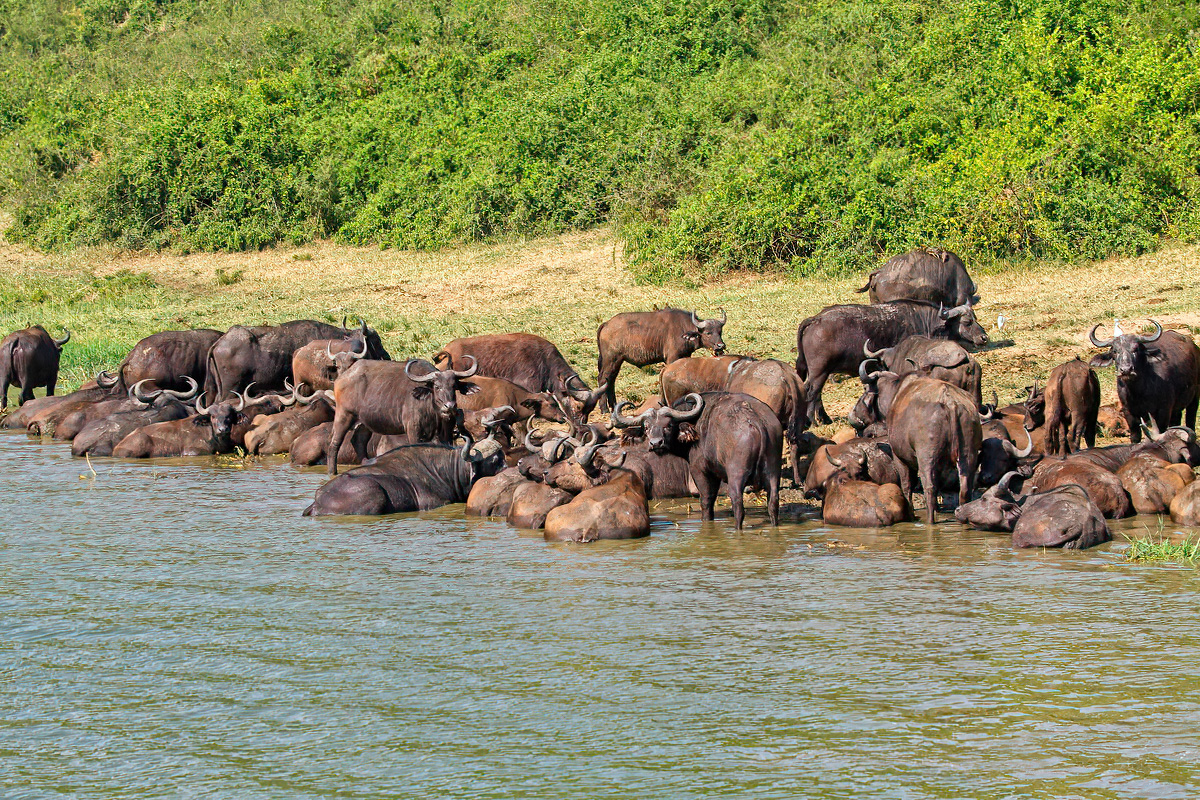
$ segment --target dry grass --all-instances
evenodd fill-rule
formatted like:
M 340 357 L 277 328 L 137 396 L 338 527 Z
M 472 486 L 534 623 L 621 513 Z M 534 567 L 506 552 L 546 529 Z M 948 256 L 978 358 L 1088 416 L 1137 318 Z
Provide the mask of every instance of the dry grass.
M 115 353 L 153 330 L 184 325 L 262 324 L 300 317 L 339 319 L 342 314 L 361 315 L 379 329 L 393 356 L 430 355 L 451 337 L 523 329 L 553 339 L 586 377 L 595 378 L 595 327 L 616 312 L 670 305 L 696 309 L 705 316 L 724 306 L 730 317 L 725 336 L 731 351 L 794 360 L 795 327 L 805 317 L 831 303 L 864 301 L 854 291 L 863 281 L 742 274 L 700 285 L 636 286 L 625 267 L 622 249 L 611 231 L 603 230 L 430 253 L 386 251 L 318 243 L 255 253 L 178 255 L 81 251 L 52 257 L 9 244 L 0 244 L 0 270 L 17 297 L 0 308 L 0 320 L 12 327 L 32 321 L 72 325 L 81 340 L 89 335 L 110 340 Z M 1171 245 L 1154 255 L 1077 265 L 1027 265 L 976 277 L 984 301 L 979 314 L 991 329 L 999 313 L 1009 319 L 1003 336 L 1013 343 L 979 355 L 985 367 L 985 394 L 995 389 L 1004 402 L 1016 399 L 1023 387 L 1066 359 L 1090 353 L 1086 331 L 1098 321 L 1109 330 L 1116 315 L 1127 329 L 1149 316 L 1188 332 L 1200 326 L 1200 246 Z M 156 286 L 152 294 L 115 309 L 86 294 L 77 303 L 22 300 L 21 284 L 44 282 L 54 285 L 122 272 L 148 274 Z M 655 371 L 624 368 L 619 392 L 638 400 L 655 390 Z M 831 414 L 845 413 L 859 392 L 856 379 L 828 386 L 826 402 Z M 1110 371 L 1100 373 L 1107 403 L 1114 398 Z M 221 284 L 216 273 L 242 275 L 235 283 Z

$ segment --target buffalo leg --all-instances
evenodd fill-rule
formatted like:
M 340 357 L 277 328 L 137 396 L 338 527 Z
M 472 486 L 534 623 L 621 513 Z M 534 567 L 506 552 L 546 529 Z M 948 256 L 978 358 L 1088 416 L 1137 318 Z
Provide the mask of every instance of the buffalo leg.
M 698 490 L 701 507 L 701 521 L 712 521 L 715 515 L 714 511 L 717 492 L 719 488 L 719 481 L 702 471 L 693 471 L 692 478 Z
M 598 365 L 598 375 L 597 382 L 599 386 L 607 384 L 607 388 L 600 400 L 601 412 L 609 413 L 616 406 L 616 379 L 624 362 L 623 358 L 617 357 L 606 363 L 605 357 L 601 354 Z
M 0 376 L 0 409 L 6 408 L 8 404 L 8 392 L 10 384 L 7 373 L 6 375 Z
M 47 384 L 45 388 L 46 392 L 45 396 L 49 397 L 54 396 L 55 392 L 56 384 L 56 379 Z
M 1137 420 L 1132 412 L 1122 404 L 1122 413 L 1125 419 L 1130 432 L 1131 441 L 1134 445 L 1140 443 L 1142 439 L 1142 434 L 1140 424 L 1140 420 Z
M 728 497 L 730 498 L 736 529 L 741 530 L 743 526 L 744 514 L 744 494 L 747 482 L 744 475 L 734 473 L 727 476 Z
M 933 525 L 936 521 L 937 496 L 936 483 L 936 469 L 933 463 L 920 463 L 918 469 L 926 505 L 926 515 L 928 524 Z
M 970 501 L 973 493 L 977 465 L 964 455 L 959 456 L 957 467 L 958 465 L 959 490 L 958 505 L 964 505 Z
M 330 439 L 326 450 L 327 470 L 329 475 L 336 475 L 338 463 L 337 457 L 345 437 L 357 420 L 354 415 L 339 408 L 335 413 L 335 418 L 331 428 Z
M 19 397 L 19 406 L 34 399 L 34 389 L 32 385 L 23 386 L 23 387 Z
M 812 374 L 811 379 L 805 383 L 805 391 L 810 425 L 823 424 L 828 424 L 832 422 L 823 405 L 822 396 L 822 390 L 828 378 L 828 372 L 820 371 Z
M 771 525 L 776 528 L 779 524 L 780 489 L 781 472 L 777 469 L 770 473 L 767 480 L 768 496 L 768 514 Z
M 1195 430 L 1196 419 L 1198 406 L 1200 406 L 1200 396 L 1199 396 L 1191 402 L 1186 411 L 1186 421 L 1187 427 Z

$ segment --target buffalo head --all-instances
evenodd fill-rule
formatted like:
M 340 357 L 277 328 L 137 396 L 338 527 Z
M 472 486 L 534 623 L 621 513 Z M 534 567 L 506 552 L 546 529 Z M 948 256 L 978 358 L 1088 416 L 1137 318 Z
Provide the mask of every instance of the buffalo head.
M 478 366 L 474 357 L 467 355 L 471 362 L 470 368 L 461 371 L 450 369 L 439 370 L 428 363 L 410 359 L 405 365 L 405 375 L 416 384 L 412 391 L 413 397 L 419 399 L 432 397 L 433 406 L 438 416 L 447 421 L 457 420 L 457 393 L 470 394 L 479 391 L 478 386 L 465 380 L 476 374 Z M 429 371 L 423 375 L 415 375 L 412 370 L 414 364 L 426 366 Z
M 723 327 L 727 320 L 727 316 L 723 308 L 720 308 L 721 318 L 703 320 L 693 311 L 690 319 L 695 327 L 695 331 L 688 331 L 683 334 L 684 339 L 696 349 L 706 348 L 718 356 L 723 354 L 726 348 L 722 338 Z
M 1015 478 L 1020 477 L 1019 473 L 1013 471 L 1004 475 L 996 485 L 984 492 L 980 499 L 960 505 L 955 511 L 955 517 L 960 522 L 982 530 L 1001 531 L 1012 531 L 1021 515 L 1021 507 L 1017 498 L 1010 489 L 1010 483 Z
M 241 393 L 230 393 L 237 400 L 217 402 L 209 406 L 204 405 L 205 395 L 201 394 L 196 400 L 196 409 L 199 415 L 196 419 L 197 425 L 207 424 L 211 429 L 216 452 L 230 452 L 233 448 L 232 434 L 234 426 L 245 419 L 243 413 L 247 407 L 268 403 L 272 398 L 268 395 L 252 399 L 249 395 L 253 382 Z
M 903 376 L 887 370 L 869 371 L 870 359 L 860 363 L 859 376 L 865 391 L 848 416 L 849 423 L 859 432 L 872 425 L 885 421 Z
M 378 334 L 375 330 L 368 327 L 366 322 L 361 320 L 359 327 L 351 331 L 345 328 L 345 320 L 344 318 L 342 328 L 347 330 L 345 340 L 356 344 L 355 350 L 359 349 L 359 343 L 365 345 L 363 356 L 377 360 L 391 360 L 390 354 L 386 351 Z
M 1107 351 L 1093 357 L 1090 361 L 1091 367 L 1102 368 L 1115 365 L 1118 382 L 1136 379 L 1140 371 L 1149 363 L 1157 363 L 1164 359 L 1163 352 L 1152 344 L 1162 336 L 1163 328 L 1159 322 L 1151 320 L 1157 331 L 1152 335 L 1130 334 L 1123 334 L 1107 341 L 1097 339 L 1096 330 L 1101 326 L 1097 324 L 1089 333 L 1089 338 L 1092 344 Z
M 1028 395 L 1024 405 L 1025 410 L 1024 427 L 1026 431 L 1032 431 L 1045 424 L 1045 396 L 1044 391 L 1039 391 L 1036 379 L 1034 384 L 1026 389 Z
M 669 406 L 651 408 L 632 418 L 623 416 L 622 409 L 633 406 L 628 402 L 621 403 L 612 413 L 613 428 L 642 427 L 645 433 L 648 446 L 656 453 L 662 453 L 668 451 L 674 442 L 692 445 L 698 438 L 698 434 L 691 423 L 699 417 L 703 409 L 704 402 L 702 396 L 696 393 L 691 393 Z
M 974 312 L 972 302 L 950 308 L 939 307 L 939 316 L 952 338 L 966 341 L 977 347 L 986 346 L 989 340 L 986 332 L 979 323 Z
M 1167 460 L 1173 463 L 1180 463 L 1195 467 L 1200 464 L 1200 446 L 1197 442 L 1196 434 L 1192 429 L 1185 426 L 1172 426 L 1161 432 L 1153 420 L 1144 420 L 1141 424 L 1142 430 L 1146 437 L 1163 449 L 1166 453 Z

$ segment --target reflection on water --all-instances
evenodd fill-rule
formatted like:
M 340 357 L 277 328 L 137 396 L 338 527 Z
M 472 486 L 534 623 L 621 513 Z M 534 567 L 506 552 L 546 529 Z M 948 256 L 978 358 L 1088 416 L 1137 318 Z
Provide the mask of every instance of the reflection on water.
M 650 540 L 555 546 L 496 522 L 464 520 L 454 508 L 425 515 L 350 521 L 299 517 L 323 475 L 280 463 L 95 461 L 96 478 L 62 446 L 0 435 L 0 494 L 4 519 L 0 566 L 0 785 L 3 797 L 86 796 L 616 798 L 634 797 L 1200 797 L 1199 587 L 1194 569 L 1126 564 L 1117 544 L 1080 553 L 1013 551 L 1004 536 L 918 523 L 883 532 L 825 528 L 813 520 L 769 530 L 759 510 L 745 533 L 660 510 Z

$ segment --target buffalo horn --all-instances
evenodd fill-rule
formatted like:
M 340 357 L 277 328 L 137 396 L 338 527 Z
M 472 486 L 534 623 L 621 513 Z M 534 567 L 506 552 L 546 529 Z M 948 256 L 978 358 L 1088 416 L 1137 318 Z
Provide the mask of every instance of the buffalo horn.
M 574 456 L 576 462 L 582 466 L 586 467 L 592 463 L 596 452 L 601 445 L 598 435 L 593 431 L 589 431 L 589 438 L 585 439 L 581 447 L 576 448 Z
M 70 340 L 71 336 L 70 330 L 64 327 L 64 331 L 65 335 L 62 339 L 52 339 L 53 342 L 57 349 L 61 350 L 66 343 Z
M 163 393 L 161 389 L 152 393 L 143 395 L 141 391 L 142 385 L 153 380 L 151 379 L 140 380 L 129 389 L 129 396 L 141 405 L 149 405 L 152 401 Z
M 456 378 L 463 379 L 469 378 L 475 375 L 478 369 L 477 360 L 472 355 L 467 355 L 463 357 L 470 360 L 471 364 L 465 371 L 453 370 L 453 373 Z M 365 340 L 364 343 L 364 350 L 363 355 L 366 355 Z
M 436 371 L 422 376 L 416 376 L 411 373 L 411 367 L 418 361 L 415 359 L 410 359 L 405 366 L 405 373 L 408 378 L 414 382 L 424 384 L 433 382 L 436 378 Z
M 1151 343 L 1158 340 L 1161 336 L 1163 332 L 1163 328 L 1161 324 L 1155 320 L 1149 320 L 1156 328 L 1156 332 L 1150 335 L 1134 334 L 1135 338 L 1139 341 L 1145 343 Z
M 703 398 L 699 393 L 692 392 L 685 396 L 684 400 L 694 397 L 694 407 L 689 411 L 683 411 L 670 407 L 665 407 L 662 411 L 665 415 L 673 419 L 681 421 L 687 421 L 695 419 L 699 416 L 703 408 L 704 402 Z
M 1011 492 L 1009 485 L 1013 478 L 1021 475 L 1020 471 L 1009 471 L 1003 476 L 997 484 L 997 488 L 1005 492 Z
M 530 426 L 524 438 L 524 447 L 532 454 L 540 454 L 541 450 L 541 447 L 534 444 L 533 439 L 534 435 L 538 432 L 531 426 Z
M 870 348 L 870 341 L 868 338 L 864 343 L 863 350 L 864 356 L 868 359 L 877 359 L 885 353 L 887 352 L 888 348 L 881 349 L 877 351 L 872 351 Z
M 196 396 L 199 391 L 199 386 L 195 380 L 189 376 L 180 376 L 190 385 L 190 389 L 185 391 L 169 390 L 162 390 L 162 394 L 181 400 L 189 400 Z
M 1096 330 L 1100 328 L 1100 324 L 1098 322 L 1089 332 L 1089 339 L 1093 346 L 1100 348 L 1107 348 L 1112 346 L 1114 339 L 1102 340 L 1098 339 L 1096 335 Z
M 614 428 L 634 427 L 643 424 L 646 419 L 654 413 L 654 409 L 649 409 L 643 412 L 636 417 L 627 417 L 622 413 L 622 409 L 634 406 L 630 401 L 623 401 L 614 409 L 611 415 L 611 423 Z
M 96 377 L 96 382 L 101 388 L 110 389 L 116 386 L 120 380 L 119 376 L 107 371 L 100 371 Z
M 1026 447 L 1022 450 L 1018 450 L 1012 441 L 1004 440 L 1003 444 L 1004 449 L 1011 455 L 1018 458 L 1024 458 L 1029 456 L 1033 450 L 1033 442 L 1032 437 L 1029 431 L 1025 430 L 1028 441 Z
M 694 309 L 691 314 L 691 318 L 692 324 L 698 328 L 702 321 L 697 315 Z
M 211 405 L 207 406 L 204 405 L 204 401 L 206 393 L 202 392 L 196 399 L 195 406 L 196 410 L 199 415 L 207 415 L 212 407 Z

